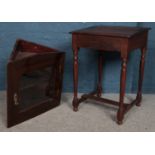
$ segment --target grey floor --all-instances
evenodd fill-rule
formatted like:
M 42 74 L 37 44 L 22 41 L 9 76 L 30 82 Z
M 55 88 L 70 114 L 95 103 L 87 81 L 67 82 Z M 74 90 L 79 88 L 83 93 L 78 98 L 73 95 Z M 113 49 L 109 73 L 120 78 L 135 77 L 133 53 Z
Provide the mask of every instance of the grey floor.
M 31 132 L 29 131 L 36 132 L 43 131 L 48 132 L 52 131 L 56 132 L 60 131 L 65 132 L 105 132 L 109 132 L 114 131 L 119 132 L 123 131 L 125 132 L 129 131 L 146 132 L 151 131 L 155 131 L 155 95 L 143 95 L 143 101 L 141 107 L 134 107 L 125 117 L 124 124 L 120 126 L 115 123 L 115 117 L 117 109 L 111 106 L 94 104 L 93 101 L 86 102 L 81 104 L 78 112 L 73 112 L 71 105 L 72 98 L 72 94 L 67 93 L 62 95 L 62 101 L 60 106 L 41 115 L 8 129 L 6 127 L 6 96 L 5 92 L 0 92 L 0 131 L 3 132 Z M 104 96 L 114 99 L 118 99 L 118 94 L 107 94 Z M 132 95 L 127 95 L 126 98 L 127 101 L 130 101 L 136 96 Z

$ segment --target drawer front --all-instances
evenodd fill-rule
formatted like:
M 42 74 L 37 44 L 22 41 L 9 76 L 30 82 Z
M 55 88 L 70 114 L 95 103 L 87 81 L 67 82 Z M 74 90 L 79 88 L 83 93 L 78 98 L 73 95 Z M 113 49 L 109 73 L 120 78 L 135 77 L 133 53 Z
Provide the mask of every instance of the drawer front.
M 75 40 L 73 41 L 76 41 L 76 45 L 77 47 L 90 48 L 105 50 L 110 51 L 120 51 L 121 48 L 122 38 L 115 38 L 102 36 L 86 35 L 77 35 Z

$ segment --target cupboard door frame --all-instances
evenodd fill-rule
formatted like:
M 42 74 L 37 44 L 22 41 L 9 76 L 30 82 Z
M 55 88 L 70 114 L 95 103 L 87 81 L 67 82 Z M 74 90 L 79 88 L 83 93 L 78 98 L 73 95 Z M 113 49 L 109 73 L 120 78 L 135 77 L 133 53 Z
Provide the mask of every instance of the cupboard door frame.
M 53 53 L 48 52 L 50 53 L 39 54 L 32 56 L 27 57 L 17 60 L 12 60 L 8 63 L 7 68 L 7 127 L 11 127 L 15 125 L 25 121 L 49 110 L 59 105 L 60 104 L 62 87 L 62 81 L 63 77 L 64 65 L 65 53 L 63 52 L 51 52 Z M 53 67 L 54 71 L 54 77 L 53 77 L 55 82 L 54 85 L 54 97 L 51 102 L 45 101 L 28 108 L 21 110 L 20 108 L 20 104 L 18 100 L 18 95 L 20 95 L 20 89 L 19 91 L 20 84 L 20 80 L 23 74 L 28 73 L 32 71 L 34 71 L 38 69 L 46 68 L 47 67 Z

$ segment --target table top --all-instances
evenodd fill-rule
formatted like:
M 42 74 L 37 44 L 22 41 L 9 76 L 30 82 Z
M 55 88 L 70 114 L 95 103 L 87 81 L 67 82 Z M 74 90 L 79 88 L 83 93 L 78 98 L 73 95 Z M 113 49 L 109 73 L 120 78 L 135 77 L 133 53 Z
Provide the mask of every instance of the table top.
M 138 27 L 132 27 L 116 26 L 93 26 L 95 27 L 90 27 L 78 30 L 73 31 L 70 33 L 75 34 L 79 34 L 94 35 L 108 36 L 113 37 L 117 37 L 130 38 L 136 35 L 144 32 L 150 30 L 150 28 Z

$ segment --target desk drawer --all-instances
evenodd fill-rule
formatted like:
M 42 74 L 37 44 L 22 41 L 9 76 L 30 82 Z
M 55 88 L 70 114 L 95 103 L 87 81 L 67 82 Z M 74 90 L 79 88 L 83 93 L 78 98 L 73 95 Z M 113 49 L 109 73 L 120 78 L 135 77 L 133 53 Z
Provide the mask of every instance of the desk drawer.
M 79 33 L 76 37 L 76 45 L 79 47 L 89 48 L 100 49 L 113 51 L 116 50 L 120 51 L 121 48 L 122 38 L 114 38 L 103 36 L 96 36 L 92 35 L 94 36 L 88 35 L 79 35 Z

